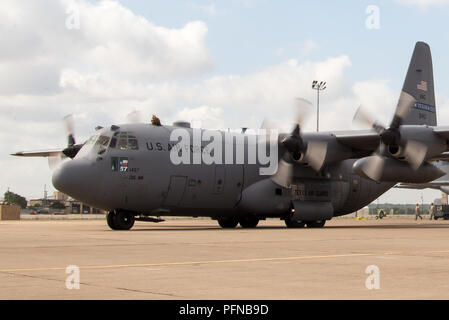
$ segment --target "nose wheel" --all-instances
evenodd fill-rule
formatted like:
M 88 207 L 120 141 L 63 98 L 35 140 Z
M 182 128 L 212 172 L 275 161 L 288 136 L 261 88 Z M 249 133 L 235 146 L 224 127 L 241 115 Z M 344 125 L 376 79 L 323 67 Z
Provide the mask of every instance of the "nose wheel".
M 117 210 L 119 211 L 112 211 L 108 213 L 106 218 L 108 226 L 113 230 L 129 230 L 133 227 L 135 220 L 134 214 L 130 212 L 121 210 Z

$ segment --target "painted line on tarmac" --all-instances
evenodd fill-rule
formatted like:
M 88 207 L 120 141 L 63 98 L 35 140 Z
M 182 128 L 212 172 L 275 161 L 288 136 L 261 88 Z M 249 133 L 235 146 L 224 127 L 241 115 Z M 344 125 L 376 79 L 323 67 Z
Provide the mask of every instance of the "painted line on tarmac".
M 339 258 L 362 257 L 371 256 L 394 255 L 426 254 L 449 253 L 449 250 L 441 250 L 439 251 L 415 252 L 412 251 L 408 252 L 388 252 L 366 253 L 343 254 L 331 255 L 302 256 L 288 257 L 257 258 L 249 259 L 212 260 L 208 261 L 198 261 L 176 262 L 155 263 L 137 264 L 127 264 L 105 265 L 81 266 L 78 268 L 85 270 L 106 269 L 127 268 L 152 267 L 175 266 L 195 265 L 206 264 L 242 263 L 259 262 L 284 261 L 304 260 L 323 259 Z M 0 269 L 0 273 L 35 271 L 48 271 L 65 270 L 67 267 L 43 267 L 39 268 L 22 268 Z
M 307 256 L 285 257 L 264 258 L 244 259 L 222 260 L 199 261 L 179 262 L 154 263 L 142 264 L 125 264 L 109 265 L 87 266 L 80 266 L 79 268 L 84 270 L 101 269 L 126 268 L 137 267 L 148 267 L 171 266 L 196 265 L 201 264 L 213 264 L 234 263 L 257 262 L 282 261 L 319 259 L 334 258 L 352 257 L 375 256 L 380 254 L 378 253 L 360 253 L 358 254 L 350 254 L 328 255 Z M 65 270 L 67 267 L 43 267 L 41 268 L 30 268 L 0 269 L 1 273 L 10 272 L 37 271 L 46 271 Z

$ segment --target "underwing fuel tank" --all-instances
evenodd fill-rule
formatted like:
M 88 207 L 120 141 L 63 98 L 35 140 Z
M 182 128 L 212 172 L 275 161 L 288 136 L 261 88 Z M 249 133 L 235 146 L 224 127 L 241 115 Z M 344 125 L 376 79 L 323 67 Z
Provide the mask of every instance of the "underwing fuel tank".
M 361 158 L 355 162 L 353 166 L 353 171 L 360 176 L 380 182 L 392 182 L 415 183 L 425 183 L 430 182 L 443 176 L 445 173 L 430 163 L 425 163 L 415 170 L 406 162 L 391 158 L 386 158 L 382 159 L 382 165 L 374 169 L 373 164 L 375 156 Z

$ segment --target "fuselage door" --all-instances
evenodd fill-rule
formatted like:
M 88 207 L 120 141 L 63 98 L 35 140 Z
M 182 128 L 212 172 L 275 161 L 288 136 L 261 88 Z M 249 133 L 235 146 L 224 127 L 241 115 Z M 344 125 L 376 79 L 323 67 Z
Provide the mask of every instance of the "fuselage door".
M 187 177 L 185 176 L 172 176 L 171 175 L 169 188 L 167 194 L 163 203 L 164 206 L 178 206 L 182 199 L 184 195 L 186 187 L 187 181 Z

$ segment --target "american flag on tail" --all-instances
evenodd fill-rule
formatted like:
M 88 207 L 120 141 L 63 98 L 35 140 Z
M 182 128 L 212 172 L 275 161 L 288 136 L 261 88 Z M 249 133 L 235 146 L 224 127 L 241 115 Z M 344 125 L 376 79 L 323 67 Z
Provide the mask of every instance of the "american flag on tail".
M 428 90 L 427 82 L 425 81 L 420 81 L 422 82 L 417 85 L 417 89 L 427 92 Z

